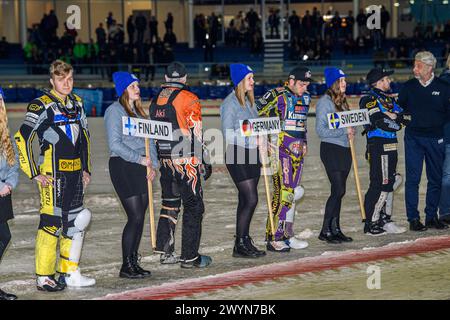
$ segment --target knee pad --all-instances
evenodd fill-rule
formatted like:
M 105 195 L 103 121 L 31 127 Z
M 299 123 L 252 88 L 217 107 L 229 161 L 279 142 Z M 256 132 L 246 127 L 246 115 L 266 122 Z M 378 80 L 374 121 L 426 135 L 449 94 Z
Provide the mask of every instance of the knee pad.
M 161 208 L 160 218 L 165 218 L 167 219 L 175 225 L 177 224 L 177 222 L 180 210 L 178 207 L 177 209 L 173 208 L 172 210 L 163 208 L 162 210 Z
M 74 221 L 74 225 L 79 231 L 83 231 L 86 229 L 90 222 L 91 218 L 92 215 L 90 210 L 86 208 L 79 212 L 78 214 Z
M 394 191 L 398 189 L 398 188 L 401 184 L 403 181 L 401 174 L 397 173 L 395 175 L 395 180 L 393 185 L 393 189 Z

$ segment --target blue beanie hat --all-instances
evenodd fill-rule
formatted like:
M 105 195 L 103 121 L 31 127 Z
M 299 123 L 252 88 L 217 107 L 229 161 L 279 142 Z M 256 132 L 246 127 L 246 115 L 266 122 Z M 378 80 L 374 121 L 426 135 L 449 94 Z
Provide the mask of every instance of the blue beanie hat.
M 248 74 L 253 73 L 253 71 L 249 66 L 242 64 L 230 64 L 230 68 L 231 78 L 234 86 L 236 87 Z
M 139 79 L 133 74 L 126 72 L 120 72 L 122 71 L 113 73 L 113 81 L 115 85 L 115 87 L 116 93 L 118 97 L 121 97 L 124 92 L 130 84 L 136 81 L 139 82 Z
M 327 88 L 330 88 L 336 80 L 337 80 L 343 77 L 346 77 L 345 73 L 340 69 L 333 67 L 328 67 L 324 69 L 324 74 Z
M 5 100 L 5 96 L 2 88 L 0 86 L 0 98 L 4 100 Z

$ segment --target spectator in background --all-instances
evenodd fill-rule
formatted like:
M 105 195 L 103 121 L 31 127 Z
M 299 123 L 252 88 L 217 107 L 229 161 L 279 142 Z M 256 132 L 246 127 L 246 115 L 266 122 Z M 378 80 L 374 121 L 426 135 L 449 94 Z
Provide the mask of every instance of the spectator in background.
M 258 14 L 251 8 L 249 12 L 246 15 L 245 20 L 248 25 L 250 34 L 254 34 L 252 33 L 255 32 L 257 28 L 257 24 L 259 20 Z
M 105 46 L 106 42 L 106 32 L 103 26 L 103 23 L 99 23 L 99 25 L 96 30 L 97 44 L 98 44 L 100 48 L 103 48 Z
M 82 68 L 80 65 L 84 64 L 87 56 L 87 51 L 86 46 L 82 43 L 81 39 L 79 39 L 73 49 L 73 54 L 75 62 L 75 66 L 77 69 L 77 73 L 81 73 Z
M 177 41 L 176 35 L 175 35 L 171 29 L 168 29 L 167 33 L 164 36 L 164 40 L 163 38 L 164 43 L 168 43 L 172 48 L 176 45 Z
M 98 70 L 97 66 L 99 62 L 99 45 L 91 38 L 89 43 L 87 46 L 87 51 L 86 62 L 92 66 L 90 68 L 91 74 L 98 74 Z
M 147 20 L 143 15 L 141 12 L 136 18 L 135 20 L 135 24 L 137 32 L 137 45 L 142 44 L 143 44 L 144 34 L 146 30 L 147 26 Z
M 209 36 L 209 34 L 206 35 L 205 44 L 203 45 L 204 53 L 204 61 L 207 62 L 213 62 L 214 60 L 214 54 L 215 44 L 214 44 Z
M 153 38 L 157 39 L 158 37 L 158 22 L 155 16 L 151 16 L 150 19 L 149 24 L 150 36 L 150 40 L 152 44 L 153 42 Z
M 173 32 L 173 24 L 174 20 L 173 16 L 171 12 L 169 12 L 167 16 L 167 18 L 165 22 L 166 33 L 170 33 L 168 32 L 171 31 Z
M 309 10 L 306 10 L 306 12 L 304 16 L 301 20 L 302 26 L 302 32 L 301 36 L 308 36 L 311 34 L 312 26 L 312 17 L 310 14 Z
M 3 59 L 8 58 L 9 54 L 9 49 L 10 45 L 9 44 L 6 40 L 6 37 L 2 37 L 1 41 L 0 42 L 0 59 Z
M 347 36 L 349 33 L 353 38 L 353 30 L 355 22 L 355 18 L 353 16 L 353 12 L 351 9 L 348 13 L 348 16 L 346 18 L 346 32 Z
M 127 21 L 127 25 L 126 25 L 128 37 L 129 42 L 130 46 L 133 45 L 134 41 L 134 36 L 136 28 L 133 19 L 134 21 L 134 19 L 133 15 L 130 15 Z
M 298 36 L 296 37 L 300 36 L 301 23 L 301 19 L 300 18 L 297 14 L 295 10 L 294 11 L 293 9 L 292 14 L 288 19 L 288 22 L 290 27 L 291 37 Z
M 331 21 L 332 27 L 332 34 L 334 39 L 339 39 L 342 20 L 343 19 L 341 19 L 338 11 L 336 11 Z
M 48 28 L 50 33 L 50 37 L 56 37 L 57 35 L 57 30 L 59 26 L 59 22 L 54 10 L 51 10 L 48 16 Z
M 356 20 L 358 27 L 358 35 L 364 37 L 366 36 L 367 28 L 367 16 L 364 11 L 364 9 L 360 9 L 358 15 L 357 14 Z
M 113 14 L 114 13 L 110 12 L 109 13 L 105 21 L 106 21 L 107 29 L 109 30 L 113 24 L 114 18 L 113 19 Z
M 382 6 L 380 16 L 381 22 L 382 38 L 385 39 L 386 39 L 386 33 L 387 25 L 390 21 L 390 15 L 389 13 L 384 6 Z
M 280 38 L 279 31 L 280 20 L 279 16 L 278 11 L 272 9 L 270 14 L 268 18 L 269 28 L 270 26 L 270 36 L 273 40 L 273 38 Z M 275 33 L 275 37 L 274 36 L 274 31 Z
M 208 25 L 209 25 L 211 41 L 212 41 L 214 45 L 216 45 L 219 31 L 219 22 L 218 17 L 214 14 L 216 13 L 212 12 L 210 17 L 208 17 Z

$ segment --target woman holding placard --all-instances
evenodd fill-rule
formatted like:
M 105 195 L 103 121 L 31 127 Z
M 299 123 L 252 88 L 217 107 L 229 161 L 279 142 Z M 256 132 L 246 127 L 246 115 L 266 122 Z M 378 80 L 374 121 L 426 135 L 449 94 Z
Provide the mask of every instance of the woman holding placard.
M 250 224 L 256 207 L 258 202 L 258 192 L 257 188 L 260 176 L 261 165 L 259 156 L 258 143 L 258 138 L 255 136 L 245 136 L 242 129 L 247 120 L 258 118 L 258 113 L 255 107 L 253 70 L 250 67 L 242 64 L 230 64 L 231 77 L 234 85 L 234 90 L 226 97 L 221 106 L 220 111 L 222 126 L 222 131 L 225 137 L 227 145 L 227 149 L 225 155 L 227 168 L 238 190 L 239 197 L 236 218 L 236 238 L 233 253 L 233 257 L 254 258 L 260 257 L 266 255 L 265 251 L 258 250 L 254 245 L 249 233 Z
M 129 278 L 141 278 L 150 276 L 151 272 L 140 268 L 138 261 L 139 257 L 138 250 L 143 230 L 145 213 L 149 204 L 148 195 L 147 179 L 153 180 L 155 173 L 155 169 L 158 165 L 156 150 L 152 142 L 151 159 L 146 158 L 145 139 L 128 135 L 123 135 L 122 117 L 131 117 L 144 118 L 148 117 L 143 109 L 140 96 L 139 81 L 134 75 L 127 72 L 115 72 L 113 76 L 116 92 L 119 99 L 107 108 L 104 117 L 110 154 L 109 167 L 111 180 L 123 206 L 128 219 L 122 234 L 122 246 L 123 264 L 120 271 L 120 277 Z M 146 167 L 150 167 L 150 175 L 147 175 Z
M 346 181 L 350 171 L 352 163 L 351 151 L 349 145 L 349 139 L 353 139 L 355 135 L 355 129 L 351 127 L 347 128 L 329 129 L 327 114 L 332 113 L 350 110 L 345 96 L 346 86 L 345 75 L 343 71 L 337 68 L 331 67 L 324 70 L 327 88 L 325 95 L 320 98 L 316 107 L 316 131 L 321 141 L 320 150 L 320 156 L 331 184 L 331 193 L 326 203 L 324 220 L 319 239 L 333 244 L 352 241 L 352 238 L 345 236 L 340 227 L 340 219 L 341 203 L 346 190 Z

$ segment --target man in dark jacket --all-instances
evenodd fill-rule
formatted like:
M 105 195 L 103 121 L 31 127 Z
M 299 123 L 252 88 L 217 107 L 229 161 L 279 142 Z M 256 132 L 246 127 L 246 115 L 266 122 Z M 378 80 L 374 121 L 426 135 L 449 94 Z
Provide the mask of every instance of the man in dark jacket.
M 405 195 L 406 211 L 411 231 L 424 231 L 428 228 L 444 229 L 449 227 L 438 219 L 437 212 L 441 195 L 442 175 L 445 152 L 444 133 L 444 126 L 447 120 L 450 107 L 450 92 L 448 83 L 434 76 L 434 70 L 436 66 L 436 59 L 431 52 L 423 51 L 416 54 L 413 71 L 415 78 L 406 82 L 400 92 L 399 97 L 399 104 L 403 109 L 411 114 L 411 122 L 405 130 L 405 164 L 406 170 Z M 421 223 L 418 209 L 419 195 L 419 187 L 422 174 L 424 159 L 425 161 L 428 179 L 425 211 L 426 215 L 425 226 Z

